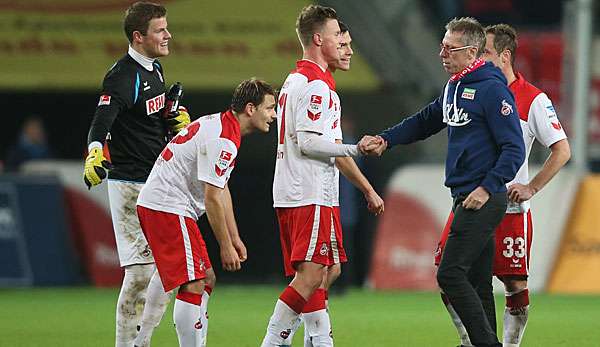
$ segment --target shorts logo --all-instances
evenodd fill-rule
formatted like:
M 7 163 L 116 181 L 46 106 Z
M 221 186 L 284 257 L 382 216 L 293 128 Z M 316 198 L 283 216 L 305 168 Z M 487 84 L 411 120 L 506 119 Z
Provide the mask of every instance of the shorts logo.
M 165 95 L 163 92 L 162 94 L 155 97 L 146 101 L 146 111 L 147 115 L 150 115 L 157 112 L 163 108 L 164 107 L 165 99 Z
M 505 100 L 502 100 L 502 104 L 501 113 L 502 115 L 507 116 L 513 113 L 513 109 L 511 105 Z
M 326 243 L 323 243 L 320 249 L 319 254 L 323 256 L 327 255 L 328 253 L 329 248 L 328 247 Z
M 99 101 L 98 106 L 105 105 L 110 105 L 111 96 L 109 95 L 101 95 Z
M 232 153 L 228 152 L 229 151 L 222 150 L 220 155 L 215 165 L 215 170 L 216 174 L 220 177 L 224 175 L 230 165 L 230 161 L 232 160 Z
M 202 329 L 203 326 L 200 320 L 199 320 L 195 323 L 194 328 L 198 330 Z
M 280 332 L 280 337 L 284 339 L 287 339 L 291 333 L 291 329 L 288 329 Z

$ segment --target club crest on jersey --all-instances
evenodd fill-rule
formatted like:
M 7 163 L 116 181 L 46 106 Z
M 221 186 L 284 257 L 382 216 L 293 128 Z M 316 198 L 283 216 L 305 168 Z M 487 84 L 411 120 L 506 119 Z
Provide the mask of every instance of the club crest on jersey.
M 229 152 L 225 150 L 222 150 L 218 159 L 215 165 L 215 173 L 220 177 L 224 175 L 230 165 L 230 164 L 232 157 L 232 153 Z
M 501 110 L 501 114 L 505 116 L 507 116 L 513 113 L 513 109 L 511 105 L 504 99 L 503 99 L 501 103 L 502 105 Z
M 309 110 L 308 111 L 307 110 L 308 114 L 307 113 L 308 118 L 312 120 L 313 121 L 317 121 L 321 116 L 321 112 L 315 113 L 314 113 Z
M 109 95 L 101 95 L 99 101 L 98 106 L 106 105 L 110 105 L 111 96 Z
M 153 98 L 146 101 L 146 109 L 147 115 L 150 115 L 157 112 L 163 108 L 165 103 L 165 94 L 163 93 Z
M 474 100 L 476 91 L 476 89 L 468 88 L 464 88 L 463 92 L 461 96 L 462 98 L 470 100 Z

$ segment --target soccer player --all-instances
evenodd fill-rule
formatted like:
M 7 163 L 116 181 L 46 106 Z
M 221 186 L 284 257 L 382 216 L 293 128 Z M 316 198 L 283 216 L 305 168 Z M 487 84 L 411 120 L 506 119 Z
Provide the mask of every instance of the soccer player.
M 132 346 L 137 332 L 136 327 L 140 320 L 140 313 L 136 309 L 137 305 L 144 302 L 144 295 L 150 278 L 155 271 L 153 256 L 141 230 L 135 209 L 135 205 L 140 189 L 147 178 L 154 162 L 166 144 L 166 137 L 168 129 L 175 133 L 191 121 L 187 112 L 176 112 L 166 125 L 161 114 L 165 99 L 165 87 L 163 69 L 157 58 L 168 55 L 171 36 L 167 28 L 166 9 L 161 5 L 145 2 L 136 2 L 129 7 L 124 18 L 124 30 L 130 44 L 128 52 L 109 70 L 104 79 L 101 94 L 88 135 L 88 155 L 85 162 L 84 181 L 89 188 L 99 184 L 107 176 L 106 169 L 111 168 L 108 174 L 108 193 L 120 264 L 124 268 L 125 274 L 117 303 L 116 322 L 116 346 Z M 110 153 L 110 162 L 102 151 L 105 143 Z
M 339 209 L 333 209 L 337 205 L 339 178 L 336 165 L 356 184 L 363 188 L 370 210 L 377 214 L 383 212 L 383 202 L 359 171 L 346 162 L 337 163 L 337 157 L 356 156 L 360 154 L 356 145 L 342 145 L 339 124 L 341 112 L 339 98 L 335 92 L 335 82 L 328 68 L 334 65 L 339 59 L 340 31 L 336 13 L 332 8 L 310 4 L 301 11 L 296 24 L 297 33 L 303 48 L 303 59 L 298 61 L 296 69 L 287 78 L 279 95 L 278 120 L 279 139 L 273 188 L 274 204 L 278 217 L 286 277 L 296 275 L 288 287 L 280 295 L 269 323 L 262 346 L 278 346 L 285 345 L 289 336 L 298 323 L 299 314 L 304 311 L 304 323 L 314 346 L 333 346 L 333 340 L 330 334 L 330 323 L 326 308 L 326 284 L 329 267 L 346 261 L 342 240 Z
M 224 269 L 228 271 L 238 271 L 246 257 L 245 248 L 236 247 L 232 240 L 240 240 L 237 229 L 230 226 L 233 221 L 233 209 L 227 182 L 234 167 L 242 136 L 258 130 L 266 133 L 275 117 L 275 90 L 264 81 L 250 79 L 242 82 L 234 91 L 230 110 L 202 117 L 191 123 L 169 142 L 158 158 L 146 183 L 139 194 L 137 209 L 141 226 L 155 257 L 157 269 L 165 291 L 177 290 L 173 316 L 180 346 L 190 347 L 203 345 L 201 300 L 205 287 L 205 270 L 212 267 L 201 233 L 196 224 L 198 218 L 206 212 L 210 225 L 219 244 L 221 261 Z
M 529 261 L 533 230 L 529 200 L 547 184 L 566 163 L 570 157 L 570 147 L 565 133 L 558 119 L 557 114 L 548 96 L 525 80 L 522 74 L 514 71 L 517 46 L 517 33 L 510 25 L 498 24 L 486 28 L 486 41 L 484 58 L 493 63 L 502 70 L 514 95 L 528 156 L 535 139 L 551 151 L 542 169 L 529 181 L 527 157 L 514 179 L 507 184 L 509 201 L 505 216 L 496 230 L 496 250 L 493 271 L 495 276 L 503 282 L 505 287 L 506 303 L 504 319 L 503 347 L 516 347 L 520 346 L 528 318 L 529 304 L 529 295 L 527 287 L 527 281 L 529 273 Z M 460 334 L 462 346 L 472 346 L 465 332 L 460 319 L 453 314 L 452 306 L 445 300 L 446 305 Z M 439 261 L 448 230 L 444 229 L 436 261 Z
M 448 150 L 446 162 L 446 185 L 450 188 L 453 199 L 454 218 L 437 274 L 438 284 L 447 296 L 464 325 L 474 345 L 479 346 L 501 346 L 496 335 L 496 322 L 492 283 L 492 269 L 495 243 L 494 232 L 504 215 L 507 205 L 507 191 L 506 184 L 514 178 L 525 157 L 525 150 L 522 131 L 513 97 L 506 83 L 506 77 L 491 63 L 487 63 L 480 57 L 484 53 L 485 41 L 484 28 L 473 18 L 455 18 L 448 23 L 439 54 L 444 68 L 451 76 L 440 97 L 412 116 L 382 133 L 378 139 L 364 138 L 358 143 L 364 151 L 373 151 L 380 153 L 391 145 L 410 143 L 427 138 L 447 127 L 448 137 Z

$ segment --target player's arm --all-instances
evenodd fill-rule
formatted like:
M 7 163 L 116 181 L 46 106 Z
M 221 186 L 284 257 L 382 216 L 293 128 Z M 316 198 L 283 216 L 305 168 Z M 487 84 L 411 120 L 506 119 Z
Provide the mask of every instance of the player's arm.
M 304 155 L 315 158 L 340 157 L 349 157 L 361 155 L 357 145 L 344 144 L 331 142 L 324 138 L 321 133 L 305 131 L 298 131 L 297 134 L 298 144 L 301 151 Z
M 100 184 L 107 175 L 106 170 L 111 168 L 110 164 L 103 154 L 103 144 L 116 118 L 121 111 L 133 106 L 133 95 L 134 91 L 133 78 L 129 72 L 123 70 L 121 66 L 117 65 L 106 75 L 103 84 L 103 88 L 88 134 L 88 155 L 85 162 L 84 169 L 84 181 L 89 188 L 96 185 Z
M 241 267 L 240 260 L 231 240 L 228 230 L 225 205 L 223 195 L 224 189 L 213 185 L 209 183 L 205 183 L 205 205 L 207 217 L 216 239 L 219 244 L 221 260 L 224 269 L 228 271 L 238 271 Z
M 384 212 L 384 203 L 380 196 L 375 191 L 352 157 L 337 157 L 335 160 L 335 164 L 340 171 L 354 186 L 362 192 L 366 200 L 369 211 L 377 215 Z M 335 142 L 341 143 L 340 139 Z
M 247 251 L 245 246 L 239 235 L 239 233 L 234 213 L 233 204 L 230 192 L 226 184 L 222 195 L 225 211 L 225 216 L 227 228 L 230 237 L 233 245 L 237 252 L 239 256 L 241 263 L 247 259 Z

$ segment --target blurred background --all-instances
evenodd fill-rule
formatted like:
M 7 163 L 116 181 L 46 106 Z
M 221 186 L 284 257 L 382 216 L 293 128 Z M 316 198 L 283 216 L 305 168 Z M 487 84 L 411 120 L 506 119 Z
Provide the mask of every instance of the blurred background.
M 437 57 L 446 22 L 456 16 L 474 16 L 485 25 L 504 23 L 513 25 L 520 35 L 516 67 L 529 81 L 550 95 L 574 150 L 571 162 L 532 202 L 535 232 L 529 289 L 562 293 L 600 293 L 600 213 L 600 178 L 594 173 L 600 169 L 600 30 L 593 21 L 600 16 L 598 3 L 590 0 L 567 1 L 387 0 L 330 0 L 317 3 L 334 7 L 350 28 L 355 52 L 351 71 L 335 73 L 342 102 L 345 143 L 355 142 L 364 134 L 375 134 L 402 120 L 438 96 L 447 78 Z M 105 182 L 88 192 L 81 177 L 88 129 L 95 110 L 104 73 L 128 50 L 122 27 L 123 11 L 134 1 L 116 0 L 0 0 L 0 104 L 3 110 L 0 131 L 0 287 L 89 285 L 114 288 L 120 284 L 121 276 L 109 212 Z M 342 187 L 341 203 L 346 245 L 351 258 L 336 289 L 342 291 L 349 286 L 365 286 L 377 289 L 436 290 L 433 253 L 451 205 L 449 191 L 443 187 L 446 138 L 444 131 L 426 142 L 395 148 L 379 158 L 359 158 L 360 167 L 386 201 L 386 214 L 378 218 L 369 215 L 360 192 Z M 308 1 L 294 0 L 224 1 L 165 0 L 171 34 L 170 55 L 162 59 L 167 85 L 180 81 L 185 89 L 184 103 L 194 117 L 226 110 L 234 87 L 242 80 L 256 75 L 279 87 L 302 54 L 294 29 L 297 13 Z M 282 283 L 283 279 L 278 233 L 272 202 L 271 190 L 275 159 L 276 136 L 274 127 L 268 136 L 251 135 L 244 139 L 230 184 L 239 228 L 250 255 L 241 272 L 232 274 L 220 270 L 217 247 L 205 217 L 199 221 L 221 283 Z M 539 145 L 530 154 L 533 175 L 549 153 Z

